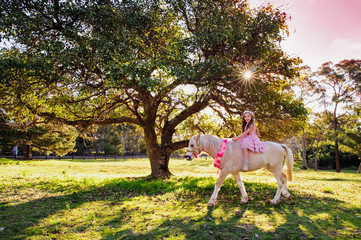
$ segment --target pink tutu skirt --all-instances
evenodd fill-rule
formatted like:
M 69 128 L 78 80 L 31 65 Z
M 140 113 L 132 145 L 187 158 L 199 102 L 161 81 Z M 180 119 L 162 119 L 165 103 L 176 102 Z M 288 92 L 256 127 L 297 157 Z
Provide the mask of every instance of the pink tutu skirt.
M 252 132 L 251 133 L 242 138 L 239 142 L 240 143 L 242 148 L 246 148 L 255 153 L 265 152 L 266 143 L 261 141 L 260 140 L 256 133 Z

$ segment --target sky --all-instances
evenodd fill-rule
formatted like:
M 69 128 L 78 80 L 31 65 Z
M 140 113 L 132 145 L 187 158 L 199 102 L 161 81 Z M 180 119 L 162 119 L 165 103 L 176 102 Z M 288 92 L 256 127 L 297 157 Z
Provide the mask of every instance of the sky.
M 286 40 L 281 44 L 284 50 L 291 56 L 298 56 L 303 60 L 303 64 L 310 66 L 314 72 L 325 62 L 331 61 L 335 64 L 344 59 L 361 59 L 361 0 L 248 0 L 252 5 L 259 6 L 266 2 L 272 3 L 287 13 L 291 18 L 288 22 L 290 33 Z

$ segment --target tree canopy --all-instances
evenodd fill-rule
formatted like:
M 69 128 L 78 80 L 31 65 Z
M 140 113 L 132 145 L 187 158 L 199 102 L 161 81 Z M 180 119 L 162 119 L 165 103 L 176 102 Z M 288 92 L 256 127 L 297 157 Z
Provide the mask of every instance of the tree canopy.
M 62 1 L 32 0 L 27 1 L 11 0 L 0 3 L 0 38 L 9 42 L 13 48 L 2 50 L 0 60 L 0 81 L 1 106 L 10 117 L 23 120 L 60 122 L 84 128 L 94 124 L 131 123 L 144 129 L 145 142 L 154 178 L 171 175 L 168 166 L 169 158 L 172 152 L 187 145 L 187 140 L 173 141 L 174 133 L 190 118 L 207 109 L 218 115 L 222 125 L 227 129 L 221 136 L 230 135 L 239 130 L 237 119 L 246 108 L 254 110 L 260 123 L 259 129 L 269 138 L 279 139 L 297 130 L 307 113 L 302 101 L 295 99 L 289 88 L 290 81 L 298 76 L 299 59 L 291 57 L 281 49 L 280 43 L 288 33 L 287 14 L 269 4 L 252 9 L 245 0 L 126 0 Z M 242 75 L 244 71 L 253 71 L 252 78 L 246 78 Z

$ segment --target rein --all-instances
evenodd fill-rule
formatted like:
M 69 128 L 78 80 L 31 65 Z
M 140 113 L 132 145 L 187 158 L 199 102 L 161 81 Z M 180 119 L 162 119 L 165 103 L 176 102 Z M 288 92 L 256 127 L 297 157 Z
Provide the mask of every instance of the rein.
M 217 153 L 216 157 L 214 161 L 214 167 L 218 168 L 218 172 L 219 170 L 219 166 L 221 158 L 222 158 L 225 151 L 228 143 L 227 139 L 226 139 L 222 141 L 222 144 L 218 153 Z
M 220 148 L 213 163 L 214 167 L 218 168 L 218 172 L 216 173 L 219 173 L 220 168 L 219 170 L 220 161 L 223 156 L 224 153 L 226 149 L 228 144 L 228 140 L 226 139 L 224 140 L 223 140 Z M 196 153 L 198 150 L 198 154 L 202 153 L 201 152 L 199 146 L 200 148 L 200 135 L 198 135 L 195 140 L 197 143 L 197 148 L 193 150 L 191 149 L 186 150 L 190 152 L 195 156 L 193 157 L 197 158 L 198 157 Z M 232 152 L 231 145 L 230 146 L 230 153 Z
M 198 151 L 198 154 L 202 153 L 200 151 L 199 145 L 200 147 L 200 135 L 198 135 L 196 139 L 197 145 L 197 149 L 193 150 L 192 153 L 195 157 L 196 159 L 198 157 L 196 153 L 194 152 Z

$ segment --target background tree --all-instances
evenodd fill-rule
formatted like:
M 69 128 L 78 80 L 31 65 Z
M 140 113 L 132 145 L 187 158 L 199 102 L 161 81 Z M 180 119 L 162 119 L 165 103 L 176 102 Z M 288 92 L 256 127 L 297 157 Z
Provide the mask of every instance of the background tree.
M 143 150 L 142 148 L 144 144 L 144 138 L 142 132 L 133 125 L 123 123 L 119 124 L 116 124 L 104 126 L 100 126 L 96 132 L 95 135 L 99 141 L 103 142 L 102 151 L 108 154 L 124 154 L 133 153 L 131 154 L 139 153 Z
M 344 127 L 344 137 L 342 143 L 343 144 L 347 146 L 350 150 L 351 152 L 357 154 L 359 160 L 361 161 L 361 112 L 360 104 L 357 105 L 352 107 L 353 112 L 352 119 L 353 119 L 352 124 L 346 125 Z M 358 174 L 359 173 L 361 172 L 361 162 L 360 162 L 358 170 Z
M 19 132 L 12 128 L 9 124 L 10 121 L 8 117 L 4 112 L 0 110 L 0 150 L 6 149 L 4 150 L 10 151 L 18 142 L 15 140 L 19 138 Z
M 292 88 L 293 88 L 297 97 L 303 102 L 304 102 L 305 106 L 309 107 L 309 115 L 312 111 L 312 108 L 316 103 L 319 107 L 318 99 L 314 97 L 314 92 L 316 91 L 316 87 L 315 83 L 312 79 L 312 72 L 310 66 L 300 66 L 300 75 L 296 79 L 296 81 L 292 84 Z M 307 156 L 306 152 L 307 146 L 307 142 L 311 143 L 314 141 L 306 141 L 306 135 L 309 135 L 310 131 L 312 136 L 311 139 L 315 139 L 313 134 L 314 132 L 313 127 L 318 128 L 318 125 L 310 126 L 310 122 L 304 121 L 302 127 L 301 139 L 302 143 L 302 165 L 301 169 L 307 169 Z
M 287 55 L 280 47 L 280 43 L 288 33 L 287 14 L 268 4 L 252 10 L 245 0 L 204 0 L 124 1 L 98 0 L 85 2 L 34 0 L 25 1 L 10 0 L 1 3 L 0 22 L 1 38 L 13 42 L 14 49 L 2 51 L 0 62 L 1 70 L 1 107 L 12 113 L 12 117 L 23 119 L 36 117 L 86 128 L 95 124 L 132 123 L 142 128 L 153 177 L 165 177 L 171 175 L 168 166 L 172 152 L 187 145 L 188 140 L 175 140 L 174 134 L 184 121 L 211 106 L 212 111 L 219 115 L 225 126 L 247 108 L 255 110 L 259 121 L 266 126 L 259 128 L 265 133 L 272 129 L 274 137 L 282 138 L 296 129 L 304 119 L 306 112 L 302 103 L 295 100 L 289 89 L 289 82 L 299 74 L 296 66 L 300 61 Z M 253 78 L 243 78 L 243 72 L 253 70 Z
M 340 142 L 339 130 L 342 125 L 341 119 L 345 116 L 346 112 L 344 111 L 340 113 L 339 108 L 357 102 L 357 96 L 360 96 L 360 88 L 359 88 L 361 76 L 361 60 L 344 60 L 335 65 L 331 62 L 324 63 L 316 74 L 317 80 L 315 77 L 316 90 L 320 95 L 326 106 L 330 106 L 334 109 L 325 112 L 332 123 L 333 136 L 336 154 L 336 172 L 340 172 L 341 167 L 339 151 L 339 140 Z
M 50 123 L 22 123 L 11 121 L 3 112 L 0 123 L 0 146 L 4 147 L 23 146 L 23 155 L 24 159 L 31 160 L 33 150 L 47 155 L 52 154 L 63 156 L 72 151 L 75 145 L 75 140 L 78 135 L 77 131 L 74 127 L 59 123 L 60 124 Z
M 328 130 L 331 125 L 328 116 L 324 113 L 315 113 L 315 118 L 314 116 L 313 121 L 309 126 L 306 133 L 302 135 L 305 136 L 306 141 L 308 144 L 312 149 L 314 158 L 313 161 L 313 166 L 315 171 L 319 170 L 318 169 L 318 154 L 320 150 L 320 142 L 328 139 Z
M 81 155 L 91 155 L 94 147 L 93 140 L 84 133 L 81 134 L 81 135 L 77 137 L 76 142 L 75 140 L 74 154 Z

